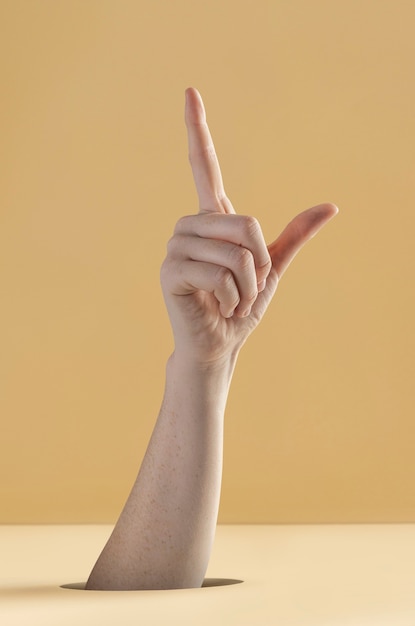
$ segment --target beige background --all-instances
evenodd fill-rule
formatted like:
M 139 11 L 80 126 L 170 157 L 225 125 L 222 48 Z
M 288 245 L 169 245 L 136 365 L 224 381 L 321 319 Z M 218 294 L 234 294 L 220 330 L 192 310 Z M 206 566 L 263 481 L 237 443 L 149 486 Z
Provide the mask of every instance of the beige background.
M 3 0 L 0 5 L 1 122 L 0 181 L 0 413 L 0 522 L 114 522 L 135 477 L 159 408 L 164 380 L 164 364 L 173 344 L 157 281 L 167 239 L 179 215 L 197 210 L 187 159 L 183 115 L 183 90 L 196 85 L 204 95 L 229 194 L 239 212 L 257 215 L 270 241 L 296 212 L 325 200 L 337 202 L 342 212 L 295 261 L 263 323 L 244 350 L 234 380 L 226 420 L 225 461 L 220 521 L 238 523 L 392 521 L 415 521 L 415 486 L 413 361 L 415 356 L 413 279 L 415 86 L 414 4 L 401 0 L 317 1 L 300 0 L 52 1 Z

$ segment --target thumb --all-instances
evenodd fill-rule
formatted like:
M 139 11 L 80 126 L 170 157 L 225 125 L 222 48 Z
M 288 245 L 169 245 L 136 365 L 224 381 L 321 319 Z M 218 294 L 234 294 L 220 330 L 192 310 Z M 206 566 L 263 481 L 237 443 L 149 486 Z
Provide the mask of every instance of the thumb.
M 285 228 L 275 241 L 268 246 L 274 269 L 277 273 L 280 279 L 294 258 L 304 245 L 319 232 L 320 229 L 338 213 L 338 207 L 331 203 L 324 203 L 311 208 L 297 215 Z

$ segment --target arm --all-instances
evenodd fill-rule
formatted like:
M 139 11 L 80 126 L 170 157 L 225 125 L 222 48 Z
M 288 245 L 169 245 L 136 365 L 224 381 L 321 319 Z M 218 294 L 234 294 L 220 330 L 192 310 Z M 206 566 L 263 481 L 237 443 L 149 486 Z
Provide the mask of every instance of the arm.
M 224 191 L 221 174 L 206 120 L 202 101 L 197 91 L 190 88 L 186 93 L 186 121 L 188 132 L 190 161 L 199 198 L 199 214 L 179 219 L 161 270 L 162 287 L 175 339 L 175 349 L 167 364 L 165 394 L 158 418 L 135 484 L 111 536 L 92 571 L 87 584 L 87 589 L 157 589 L 198 587 L 202 584 L 213 543 L 219 504 L 222 468 L 222 442 L 224 411 L 235 362 L 242 345 L 261 319 L 276 290 L 279 279 L 297 252 L 338 210 L 331 204 L 319 205 L 297 216 L 271 245 L 267 247 L 257 220 L 236 214 Z

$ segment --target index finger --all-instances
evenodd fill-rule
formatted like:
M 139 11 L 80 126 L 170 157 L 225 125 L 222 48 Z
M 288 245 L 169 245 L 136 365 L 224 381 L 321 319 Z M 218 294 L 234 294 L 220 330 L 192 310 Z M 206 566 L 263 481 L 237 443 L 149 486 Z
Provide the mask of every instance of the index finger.
M 202 99 L 198 91 L 190 87 L 186 92 L 185 119 L 188 136 L 189 158 L 199 200 L 199 212 L 214 212 L 231 213 L 235 212 L 225 193 L 222 176 L 213 141 L 206 120 L 206 114 Z

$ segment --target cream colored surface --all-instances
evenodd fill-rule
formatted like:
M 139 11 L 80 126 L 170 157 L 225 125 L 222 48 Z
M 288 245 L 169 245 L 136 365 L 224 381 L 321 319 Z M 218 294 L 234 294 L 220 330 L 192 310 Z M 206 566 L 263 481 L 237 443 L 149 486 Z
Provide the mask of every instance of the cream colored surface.
M 125 592 L 97 592 L 60 588 L 64 585 L 84 581 L 97 551 L 110 531 L 108 526 L 62 526 L 0 527 L 0 552 L 2 556 L 2 571 L 0 587 L 0 620 L 8 626 L 63 626 L 77 624 L 81 626 L 122 624 L 126 626 L 142 623 L 148 626 L 167 624 L 211 626 L 279 626 L 413 626 L 415 619 L 414 573 L 415 545 L 415 527 L 411 525 L 291 526 L 219 526 L 214 551 L 207 577 L 216 579 L 243 580 L 243 583 L 188 590 Z
M 161 400 L 165 361 L 173 346 L 157 280 L 167 240 L 179 215 L 197 210 L 187 158 L 183 114 L 183 88 L 194 84 L 204 95 L 229 194 L 238 211 L 256 215 L 270 241 L 296 212 L 327 199 L 340 205 L 340 215 L 296 260 L 281 285 L 277 300 L 241 356 L 229 401 L 225 438 L 225 464 L 220 521 L 225 522 L 411 521 L 415 520 L 414 391 L 414 233 L 415 39 L 413 35 L 415 4 L 401 0 L 315 0 L 213 0 L 209 2 L 134 0 L 15 0 L 0 3 L 1 138 L 0 165 L 0 520 L 4 522 L 107 522 L 115 520 L 138 470 Z

